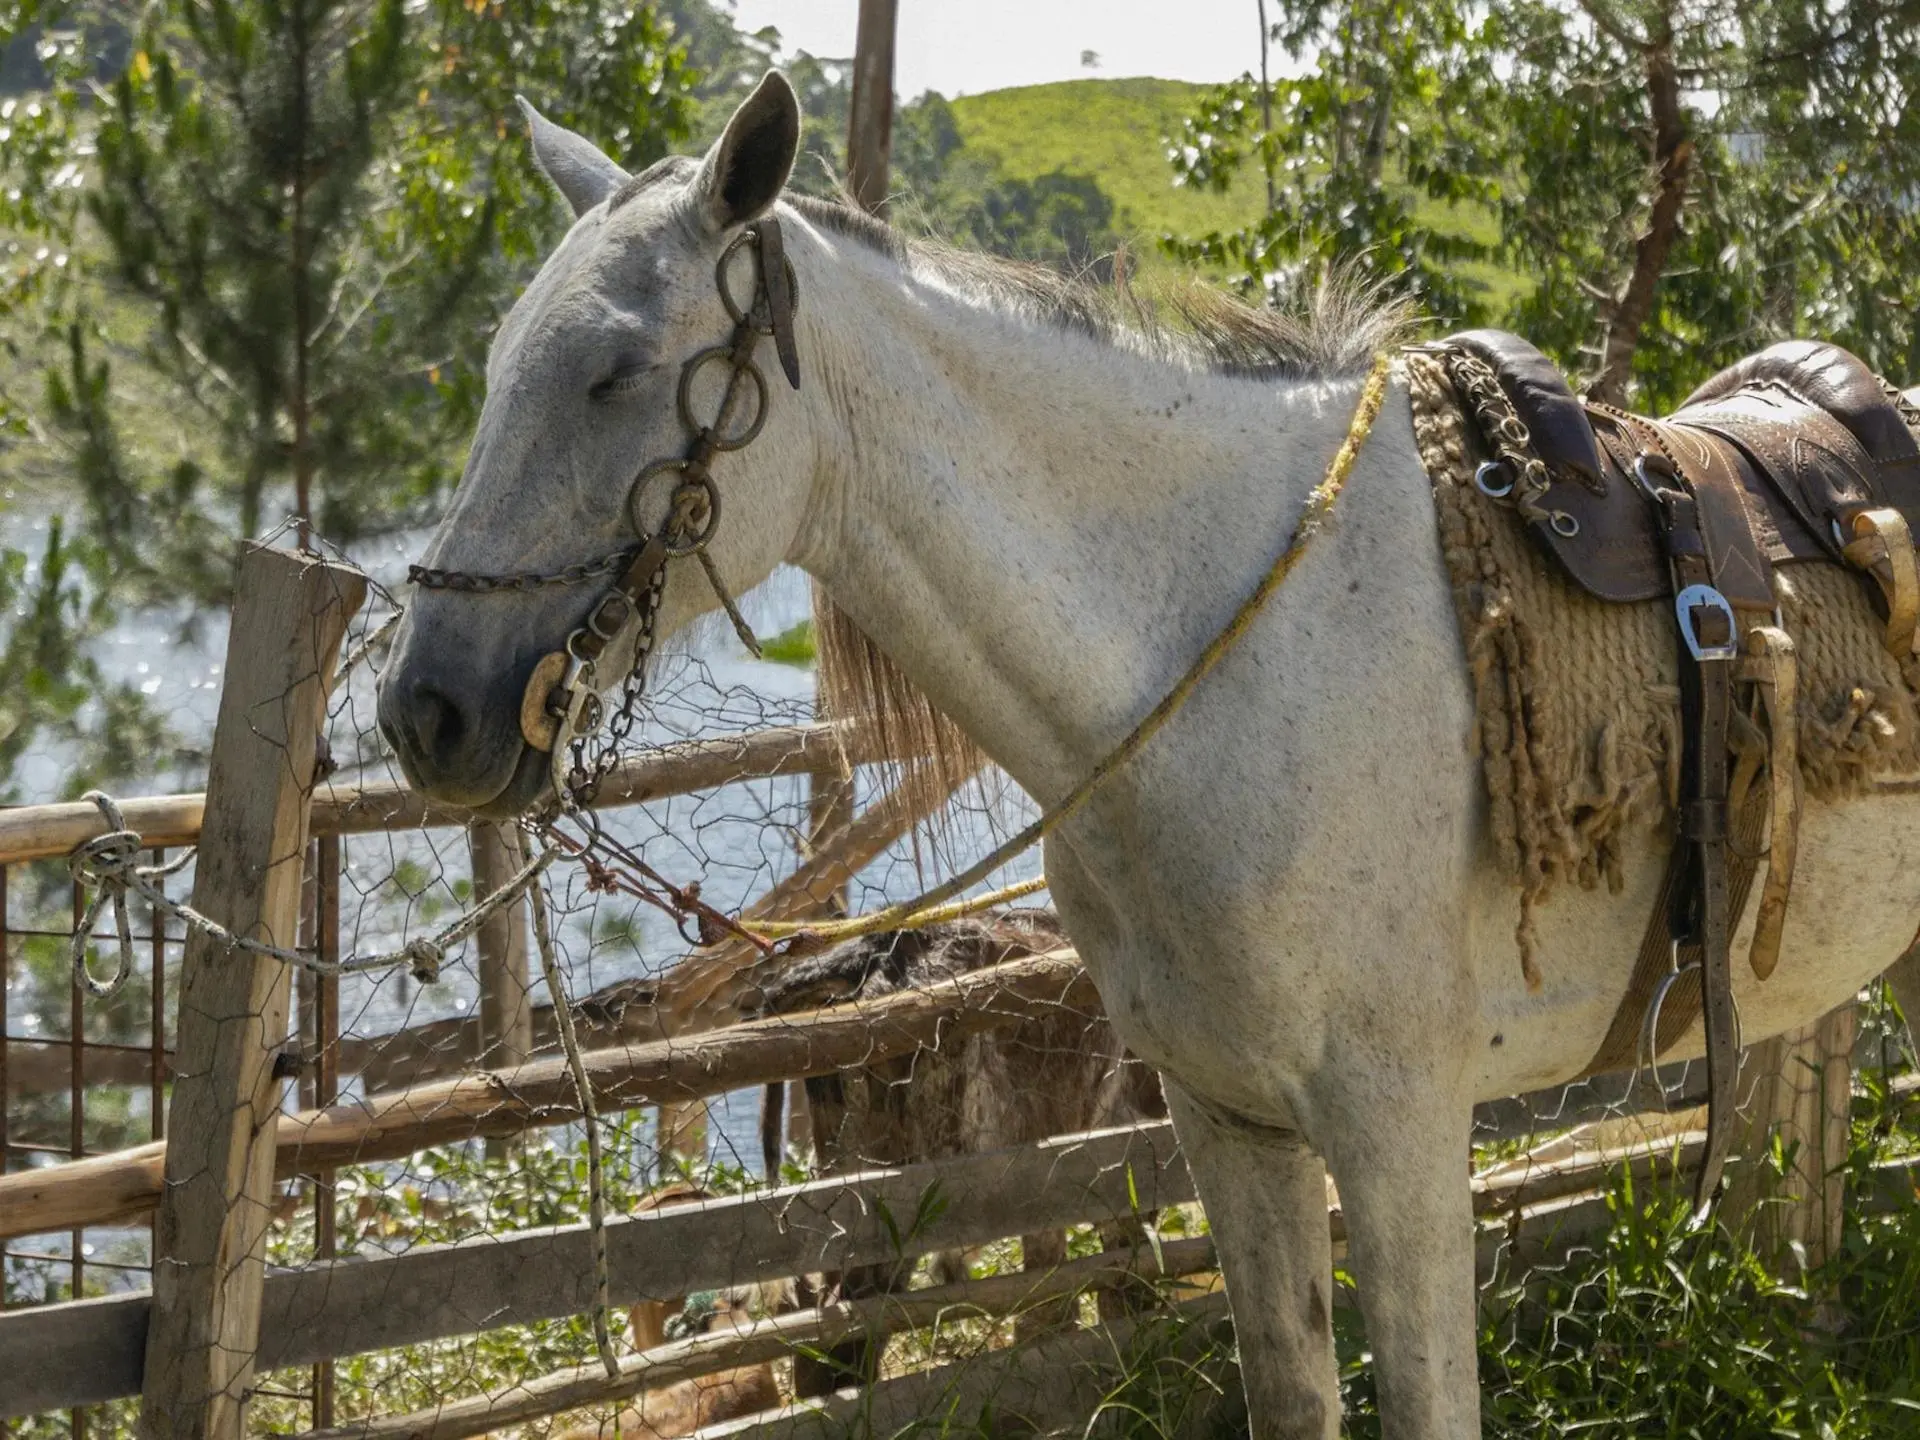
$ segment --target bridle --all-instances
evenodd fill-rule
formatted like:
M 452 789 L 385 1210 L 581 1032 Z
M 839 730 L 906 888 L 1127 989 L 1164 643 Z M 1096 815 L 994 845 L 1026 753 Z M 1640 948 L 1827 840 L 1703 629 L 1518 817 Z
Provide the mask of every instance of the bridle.
M 552 755 L 552 787 L 563 810 L 589 804 L 635 722 L 670 560 L 696 558 L 746 646 L 757 655 L 758 645 L 725 586 L 707 549 L 721 518 L 721 496 L 711 469 L 716 456 L 751 444 L 764 426 L 770 402 L 769 385 L 753 354 L 762 335 L 772 337 L 783 374 L 795 391 L 801 386 L 793 319 L 798 303 L 797 280 L 778 221 L 770 217 L 749 226 L 730 242 L 716 263 L 715 285 L 735 328 L 727 341 L 698 351 L 681 367 L 675 407 L 690 439 L 683 455 L 650 461 L 635 474 L 624 504 L 639 545 L 555 571 L 490 575 L 412 565 L 407 578 L 418 587 L 481 594 L 583 584 L 609 574 L 618 576 L 559 649 L 537 662 L 521 700 L 520 729 L 530 747 Z M 609 742 L 590 763 L 585 745 L 608 717 L 596 687 L 597 669 L 606 652 L 629 633 L 634 638 L 633 660 L 609 728 Z M 726 389 L 714 421 L 704 424 L 693 412 L 693 386 L 700 372 L 716 362 L 727 366 Z M 677 476 L 662 527 L 649 533 L 641 518 L 641 501 L 662 476 Z M 743 307 L 729 286 L 730 264 L 744 248 L 754 252 L 756 276 L 752 300 Z M 744 382 L 754 395 L 751 417 L 743 425 L 729 426 Z

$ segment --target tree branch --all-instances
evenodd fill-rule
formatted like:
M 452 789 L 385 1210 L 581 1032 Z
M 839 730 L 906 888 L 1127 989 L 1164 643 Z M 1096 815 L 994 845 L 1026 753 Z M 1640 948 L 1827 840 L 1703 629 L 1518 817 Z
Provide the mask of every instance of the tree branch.
M 1625 402 L 1634 356 L 1644 326 L 1653 310 L 1656 291 L 1680 227 L 1681 215 L 1691 174 L 1694 148 L 1681 106 L 1679 80 L 1674 62 L 1671 11 L 1661 17 L 1660 30 L 1643 52 L 1653 127 L 1653 158 L 1658 177 L 1646 227 L 1636 244 L 1633 270 L 1607 323 L 1601 368 L 1588 390 L 1591 398 L 1617 406 Z
M 1599 0 L 1577 0 L 1579 7 L 1593 22 L 1600 31 L 1631 52 L 1641 52 L 1650 48 L 1650 41 L 1634 34 Z

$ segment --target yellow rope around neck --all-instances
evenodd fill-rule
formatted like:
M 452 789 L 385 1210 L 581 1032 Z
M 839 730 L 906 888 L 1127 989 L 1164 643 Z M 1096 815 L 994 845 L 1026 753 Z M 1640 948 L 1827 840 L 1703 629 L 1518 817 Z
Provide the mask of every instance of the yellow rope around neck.
M 1346 435 L 1311 494 L 1286 546 L 1264 578 L 1171 690 L 1085 779 L 1057 805 L 974 865 L 915 899 L 860 916 L 831 920 L 755 923 L 750 929 L 769 941 L 801 934 L 825 940 L 842 940 L 885 930 L 913 929 L 967 915 L 1044 888 L 1044 876 L 962 901 L 954 898 L 1036 844 L 1078 810 L 1176 714 L 1215 665 L 1237 643 L 1292 570 L 1333 509 L 1384 402 L 1393 356 L 1385 351 L 1377 356 L 1363 386 Z

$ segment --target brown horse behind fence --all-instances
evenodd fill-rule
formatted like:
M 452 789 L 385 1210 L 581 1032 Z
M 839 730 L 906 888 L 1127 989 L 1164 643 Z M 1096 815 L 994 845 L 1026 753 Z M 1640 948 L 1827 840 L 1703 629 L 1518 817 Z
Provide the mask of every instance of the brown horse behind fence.
M 1053 1136 L 1165 1117 L 1157 1073 L 1125 1052 L 1103 1016 L 1063 1005 L 1058 1012 L 1010 1026 L 956 1037 L 939 1047 L 804 1081 L 816 1168 L 821 1173 L 906 1164 L 1032 1143 Z M 889 995 L 1069 944 L 1051 910 L 1034 910 L 866 936 L 754 977 L 753 1012 L 773 1016 Z M 796 1359 L 796 1392 L 816 1395 L 854 1378 L 871 1379 L 878 1369 L 878 1347 L 857 1340 L 831 1352 L 831 1364 Z M 905 1286 L 912 1265 L 866 1266 L 824 1281 L 844 1299 L 886 1293 Z M 1042 1275 L 1066 1259 L 1066 1234 L 1057 1230 L 1022 1237 L 1022 1267 Z M 1068 1323 L 1072 1301 L 1038 1305 L 1018 1318 L 1022 1338 Z M 1141 1222 L 1129 1218 L 1100 1227 L 1106 1249 L 1137 1243 Z M 965 1279 L 965 1257 L 944 1254 L 933 1261 L 941 1281 Z M 1121 1307 L 1121 1296 L 1102 1293 L 1103 1312 Z

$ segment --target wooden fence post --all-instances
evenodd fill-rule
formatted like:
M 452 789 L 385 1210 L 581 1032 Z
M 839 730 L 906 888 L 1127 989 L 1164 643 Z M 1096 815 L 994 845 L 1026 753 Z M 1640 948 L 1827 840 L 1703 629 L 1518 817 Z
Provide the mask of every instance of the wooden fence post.
M 239 1440 L 253 1377 L 282 1085 L 274 1060 L 287 1039 L 290 970 L 279 962 L 227 950 L 190 931 L 184 953 L 164 1189 L 157 1218 L 152 1302 L 144 1372 L 141 1429 L 155 1440 Z M 326 698 L 346 624 L 365 598 L 366 579 L 355 569 L 307 554 L 242 545 L 193 896 L 195 908 L 239 935 L 289 947 L 296 941 L 311 795 Z
M 1812 1024 L 1756 1044 L 1745 1055 L 1747 1105 L 1741 1114 L 1734 1152 L 1742 1162 L 1731 1170 L 1721 1209 L 1728 1227 L 1748 1239 L 1756 1252 L 1778 1268 L 1796 1263 L 1796 1248 L 1809 1269 L 1836 1253 L 1842 1236 L 1851 1097 L 1852 1054 L 1857 1026 L 1855 1004 L 1849 1001 Z M 1790 1157 L 1785 1175 L 1777 1173 L 1770 1158 L 1775 1134 Z
M 509 904 L 481 927 L 475 939 L 480 985 L 480 1064 L 491 1069 L 511 1069 L 532 1058 L 534 1045 L 532 997 L 530 987 L 526 900 L 520 897 Z M 490 823 L 475 823 L 468 831 L 472 868 L 473 900 L 476 904 L 508 883 L 526 861 L 517 829 Z M 490 1137 L 485 1144 L 489 1158 L 500 1158 L 512 1151 L 513 1143 L 508 1137 Z

